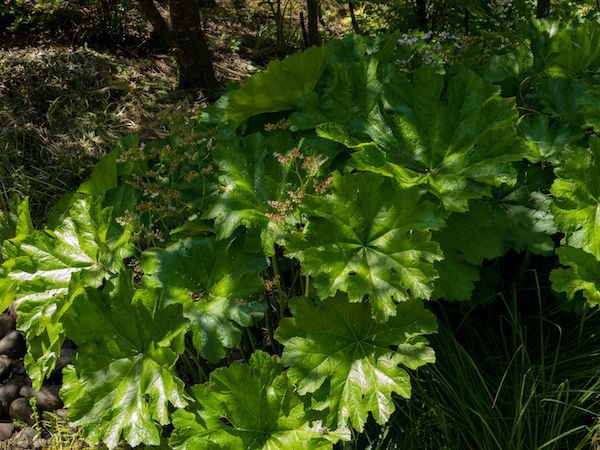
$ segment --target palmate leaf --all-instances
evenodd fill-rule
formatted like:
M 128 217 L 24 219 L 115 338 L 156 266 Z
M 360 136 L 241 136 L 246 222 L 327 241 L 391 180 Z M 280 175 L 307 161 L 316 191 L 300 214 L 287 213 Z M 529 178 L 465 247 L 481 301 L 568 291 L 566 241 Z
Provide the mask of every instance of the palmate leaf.
M 423 198 L 419 191 L 399 188 L 388 178 L 369 173 L 342 175 L 335 173 L 334 178 L 334 192 L 326 196 L 312 198 L 307 204 L 306 212 L 308 223 L 303 232 L 294 233 L 286 244 L 286 255 L 296 258 L 301 262 L 303 271 L 312 277 L 319 297 L 326 298 L 335 295 L 337 290 L 347 293 L 351 302 L 361 302 L 365 296 L 369 297 L 373 316 L 379 320 L 385 320 L 396 312 L 395 301 L 406 301 L 412 298 L 429 298 L 437 275 L 432 264 L 441 259 L 442 255 L 437 244 L 431 240 L 430 230 L 439 229 L 444 223 L 439 210 Z
M 280 132 L 267 136 L 257 133 L 244 138 L 234 138 L 224 141 L 215 151 L 215 158 L 223 175 L 219 178 L 222 191 L 209 214 L 209 218 L 214 218 L 217 231 L 217 237 L 221 239 L 231 236 L 234 231 L 241 226 L 261 232 L 264 250 L 270 253 L 277 237 L 281 232 L 280 225 L 271 222 L 267 214 L 272 211 L 267 202 L 287 199 L 289 191 L 295 191 L 297 187 L 288 167 L 281 164 L 273 153 L 287 154 L 294 144 L 290 133 Z
M 394 410 L 393 393 L 409 399 L 411 393 L 410 376 L 402 366 L 413 369 L 435 361 L 435 355 L 423 335 L 436 332 L 437 326 L 434 315 L 425 309 L 421 301 L 412 300 L 397 305 L 394 316 L 384 323 L 374 322 L 369 316 L 369 306 L 363 303 L 349 304 L 345 298 L 341 296 L 316 304 L 305 298 L 296 298 L 289 303 L 294 318 L 283 318 L 275 336 L 284 346 L 282 361 L 288 368 L 288 377 L 297 386 L 299 394 L 313 393 L 313 407 L 317 409 L 328 409 L 327 426 L 341 429 L 351 426 L 361 433 L 370 412 L 378 424 L 385 424 Z
M 277 450 L 284 449 L 312 450 L 331 449 L 338 438 L 318 423 L 310 424 L 303 402 L 289 381 L 278 357 L 260 351 L 253 353 L 248 365 L 236 362 L 226 368 L 220 368 L 211 373 L 209 383 L 193 387 L 191 393 L 196 402 L 193 412 L 179 410 L 173 416 L 174 431 L 170 440 L 171 449 L 180 450 L 215 449 Z
M 521 164 L 519 168 L 519 180 L 515 186 L 494 189 L 492 198 L 470 201 L 468 213 L 451 213 L 444 228 L 433 233 L 433 240 L 439 243 L 445 259 L 434 264 L 441 278 L 436 280 L 434 298 L 444 298 L 448 300 L 469 300 L 474 287 L 474 282 L 479 280 L 479 268 L 484 260 L 491 260 L 505 254 L 511 249 L 522 251 L 526 249 L 535 253 L 551 253 L 555 247 L 550 236 L 556 232 L 553 216 L 550 210 L 551 199 L 546 193 L 552 181 L 553 175 L 550 170 L 542 170 L 537 167 Z
M 229 101 L 225 113 L 225 117 L 230 124 L 236 127 L 252 116 L 263 113 L 285 111 L 293 109 L 300 98 L 312 91 L 319 80 L 331 53 L 331 49 L 327 47 L 313 47 L 305 51 L 289 56 L 281 61 L 272 61 L 264 71 L 258 73 L 244 81 L 239 90 L 233 92 L 229 97 Z
M 281 239 L 285 231 L 284 224 L 271 220 L 270 215 L 275 212 L 271 202 L 291 202 L 290 192 L 295 193 L 301 189 L 301 184 L 292 166 L 280 163 L 275 152 L 287 158 L 298 143 L 289 131 L 280 131 L 267 134 L 256 133 L 243 138 L 224 139 L 213 152 L 222 175 L 220 176 L 221 192 L 208 216 L 215 219 L 218 239 L 228 238 L 237 229 L 242 226 L 260 235 L 264 252 L 269 256 L 273 255 L 275 242 Z M 301 150 L 305 156 L 314 156 L 329 160 L 335 152 L 330 142 L 313 136 L 309 140 L 311 145 L 305 145 Z M 292 220 L 291 213 L 286 215 L 288 220 Z
M 172 305 L 165 308 L 157 306 L 150 310 L 139 300 L 134 298 L 134 291 L 130 273 L 123 271 L 116 282 L 109 282 L 103 291 L 88 288 L 74 299 L 71 307 L 65 314 L 64 322 L 67 334 L 77 345 L 75 365 L 64 369 L 64 380 L 60 395 L 69 411 L 69 418 L 81 431 L 87 442 L 94 445 L 102 441 L 110 448 L 117 448 L 122 438 L 134 447 L 140 444 L 159 445 L 162 425 L 169 424 L 169 404 L 179 408 L 186 407 L 183 390 L 183 382 L 174 375 L 174 366 L 178 357 L 183 351 L 183 334 L 187 327 L 180 305 Z M 146 295 L 142 290 L 138 295 Z
M 28 350 L 25 362 L 35 387 L 39 388 L 45 376 L 52 370 L 59 355 L 64 336 L 61 319 L 70 304 L 70 295 L 80 286 L 98 287 L 107 278 L 118 272 L 122 266 L 122 260 L 133 252 L 130 240 L 131 229 L 122 227 L 115 223 L 112 208 L 103 208 L 101 199 L 81 195 L 73 198 L 70 209 L 64 214 L 62 222 L 53 230 L 32 231 L 26 236 L 22 234 L 7 243 L 4 253 L 12 255 L 3 264 L 7 279 L 13 282 L 15 300 L 19 312 L 18 327 L 27 334 Z
M 600 305 L 600 263 L 593 255 L 578 248 L 574 248 L 569 246 L 563 246 L 556 250 L 560 263 L 565 268 L 558 268 L 552 271 L 550 277 L 553 289 L 558 292 L 562 292 L 566 293 L 568 299 L 572 300 L 578 292 L 582 293 L 590 307 Z
M 320 136 L 339 142 L 350 147 L 363 141 L 366 136 L 367 120 L 372 109 L 378 104 L 383 88 L 377 76 L 379 62 L 374 58 L 362 58 L 357 61 L 332 64 L 328 71 L 328 81 L 326 91 L 321 95 L 315 92 L 302 99 L 298 106 L 298 111 L 290 115 L 290 124 L 297 129 L 310 129 L 315 128 Z
M 593 129 L 595 133 L 600 134 L 600 76 L 598 76 L 584 87 L 583 94 L 577 100 L 584 118 L 586 126 Z
M 240 326 L 248 326 L 252 324 L 252 312 L 264 311 L 264 304 L 254 301 L 256 296 L 262 291 L 263 283 L 260 273 L 266 268 L 266 258 L 261 254 L 259 245 L 241 237 L 218 241 L 213 237 L 184 239 L 164 249 L 154 249 L 144 252 L 142 263 L 144 271 L 143 284 L 149 288 L 157 288 L 165 304 L 178 303 L 183 304 L 185 317 L 190 320 L 193 341 L 201 356 L 213 363 L 217 362 L 225 356 L 226 350 L 239 344 L 241 333 Z
M 568 78 L 545 78 L 537 83 L 532 98 L 536 100 L 540 103 L 542 111 L 561 123 L 565 123 L 569 125 L 573 128 L 573 133 L 578 132 L 584 123 L 581 108 L 578 102 L 583 96 L 584 85 L 579 80 Z
M 581 74 L 587 71 L 592 71 L 600 67 L 600 23 L 591 20 L 572 28 L 567 28 L 560 31 L 552 38 L 549 49 L 551 57 L 547 69 L 549 73 L 564 76 L 565 73 L 570 75 Z
M 600 138 L 590 138 L 590 149 L 573 151 L 564 157 L 564 161 L 561 167 L 557 172 L 557 178 L 552 186 L 551 191 L 555 198 L 552 208 L 558 228 L 561 232 L 565 233 L 565 242 L 572 247 L 580 248 L 600 259 Z
M 521 136 L 525 138 L 525 143 L 529 150 L 527 155 L 527 159 L 532 162 L 549 162 L 554 165 L 560 165 L 560 156 L 566 146 L 578 143 L 584 138 L 584 134 L 581 130 L 566 123 L 553 120 L 549 116 L 542 114 L 531 114 L 522 118 L 519 123 L 519 129 Z
M 352 156 L 356 167 L 393 177 L 406 186 L 423 185 L 441 200 L 446 208 L 452 211 L 467 211 L 469 200 L 490 196 L 492 187 L 515 183 L 517 174 L 511 163 L 522 159 L 525 153 L 523 145 L 514 132 L 517 115 L 514 99 L 502 98 L 498 88 L 487 84 L 473 72 L 461 66 L 447 77 L 447 84 L 444 77 L 429 66 L 423 66 L 411 78 L 399 73 L 385 84 L 385 100 L 389 107 L 387 111 L 376 109 L 371 113 L 369 135 L 377 145 L 367 146 Z

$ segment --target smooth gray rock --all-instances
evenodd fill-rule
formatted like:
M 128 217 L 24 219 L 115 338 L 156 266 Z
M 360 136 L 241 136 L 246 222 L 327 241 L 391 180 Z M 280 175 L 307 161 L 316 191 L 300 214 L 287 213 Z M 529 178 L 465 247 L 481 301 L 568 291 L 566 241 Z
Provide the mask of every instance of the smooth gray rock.
M 20 397 L 24 397 L 28 399 L 34 396 L 35 395 L 35 391 L 33 389 L 30 385 L 24 385 L 20 388 L 19 395 Z
M 21 358 L 25 355 L 26 351 L 26 344 L 25 339 L 21 332 L 15 331 L 11 331 L 4 337 L 0 341 L 0 355 L 5 355 L 13 359 Z
M 14 419 L 16 419 L 31 425 L 35 422 L 32 416 L 33 411 L 29 403 L 28 399 L 20 397 L 14 400 L 11 404 L 9 408 L 9 415 Z
M 63 406 L 58 394 L 60 387 L 58 386 L 44 386 L 37 392 L 33 390 L 31 386 L 25 385 L 20 388 L 19 396 L 29 399 L 29 398 L 34 397 L 40 410 L 47 411 L 55 411 Z
M 9 439 L 13 434 L 14 430 L 14 425 L 11 423 L 0 423 L 0 441 L 5 441 Z
M 55 411 L 63 406 L 62 402 L 59 397 L 58 393 L 60 388 L 59 386 L 44 386 L 37 392 L 35 392 L 34 397 L 37 402 L 38 408 L 43 411 Z
M 9 376 L 12 368 L 13 368 L 13 361 L 8 357 L 4 355 L 0 355 L 0 381 L 3 380 Z
M 0 410 L 4 413 L 8 413 L 11 404 L 19 395 L 21 385 L 13 382 L 10 382 L 1 386 L 0 387 Z
M 10 315 L 6 314 L 1 314 L 0 317 L 0 338 L 2 338 L 8 334 L 11 331 L 15 330 L 16 323 L 15 321 Z

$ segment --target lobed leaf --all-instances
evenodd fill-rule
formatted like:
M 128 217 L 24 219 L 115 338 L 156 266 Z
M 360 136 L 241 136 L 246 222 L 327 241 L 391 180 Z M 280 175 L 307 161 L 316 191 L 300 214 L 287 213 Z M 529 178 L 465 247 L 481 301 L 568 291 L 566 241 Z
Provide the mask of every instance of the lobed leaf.
M 573 300 L 578 292 L 582 292 L 583 295 L 590 307 L 596 306 L 600 304 L 600 263 L 594 255 L 588 253 L 578 248 L 574 248 L 569 246 L 563 246 L 556 250 L 560 263 L 565 268 L 558 268 L 553 270 L 550 275 L 553 289 L 558 292 L 564 292 L 569 300 Z
M 82 432 L 87 442 L 95 446 L 102 441 L 111 449 L 117 447 L 123 439 L 134 447 L 140 444 L 156 445 L 160 443 L 161 426 L 170 423 L 169 404 L 181 409 L 188 404 L 184 398 L 183 383 L 173 372 L 179 354 L 183 352 L 182 337 L 187 327 L 180 304 L 162 308 L 157 305 L 151 311 L 139 300 L 135 300 L 130 273 L 124 271 L 115 283 L 111 282 L 101 291 L 89 288 L 76 297 L 64 318 L 66 333 L 77 345 L 75 365 L 65 369 L 61 397 L 69 411 L 69 417 Z
M 112 208 L 102 208 L 102 199 L 80 195 L 74 198 L 70 209 L 64 215 L 62 222 L 53 230 L 37 231 L 30 229 L 27 235 L 21 234 L 9 242 L 11 248 L 5 251 L 12 255 L 3 264 L 7 280 L 13 283 L 14 297 L 19 313 L 18 328 L 26 333 L 29 350 L 25 360 L 35 387 L 39 388 L 45 376 L 52 370 L 59 355 L 64 335 L 61 323 L 62 316 L 70 306 L 71 297 L 78 287 L 99 287 L 106 279 L 115 274 L 122 268 L 122 260 L 133 252 L 129 239 L 132 231 L 130 227 L 122 227 L 115 223 Z
M 385 84 L 384 98 L 388 108 L 374 109 L 370 117 L 369 135 L 376 145 L 367 146 L 352 156 L 357 168 L 393 177 L 406 186 L 421 185 L 439 198 L 447 209 L 454 211 L 467 211 L 469 200 L 490 196 L 492 187 L 515 184 L 517 173 L 511 163 L 522 159 L 525 153 L 523 145 L 514 133 L 517 114 L 514 99 L 502 98 L 497 87 L 489 85 L 468 69 L 461 67 L 449 75 L 446 83 L 444 77 L 431 67 L 425 66 L 415 72 L 412 78 L 398 73 Z
M 327 423 L 328 427 L 344 429 L 350 425 L 361 433 L 370 412 L 377 423 L 385 424 L 394 410 L 393 393 L 409 399 L 411 393 L 410 378 L 404 367 L 413 369 L 435 361 L 435 356 L 423 335 L 436 332 L 437 326 L 434 315 L 425 309 L 420 301 L 413 300 L 396 305 L 394 316 L 384 323 L 375 323 L 368 315 L 369 306 L 363 303 L 349 304 L 345 298 L 341 296 L 315 304 L 307 298 L 294 298 L 289 305 L 294 317 L 282 319 L 275 336 L 284 346 L 282 361 L 288 368 L 288 377 L 297 386 L 299 394 L 313 393 L 313 405 L 315 409 L 328 410 Z
M 415 298 L 429 298 L 433 288 L 433 281 L 438 277 L 432 263 L 443 258 L 438 245 L 431 240 L 430 230 L 441 228 L 444 223 L 440 216 L 440 211 L 427 201 L 419 191 L 399 188 L 389 179 L 375 174 L 364 173 L 351 175 L 334 175 L 334 193 L 321 197 L 313 197 L 306 205 L 307 224 L 303 231 L 292 235 L 286 244 L 286 254 L 299 260 L 305 273 L 313 278 L 317 293 L 320 298 L 327 298 L 339 291 L 347 293 L 351 302 L 360 302 L 368 295 L 373 317 L 381 321 L 395 314 L 395 301 L 400 302 Z
M 555 198 L 552 208 L 559 230 L 565 234 L 565 242 L 572 247 L 580 248 L 600 259 L 600 138 L 591 138 L 589 151 L 580 150 L 569 153 L 562 166 L 557 172 L 557 177 L 552 186 L 551 191 Z
M 214 237 L 183 239 L 164 249 L 152 249 L 144 252 L 142 260 L 144 272 L 143 286 L 159 290 L 163 303 L 168 304 L 178 303 L 183 305 L 184 315 L 190 322 L 193 342 L 200 355 L 212 363 L 216 363 L 225 356 L 226 350 L 239 344 L 241 333 L 240 326 L 248 326 L 252 324 L 252 313 L 264 311 L 265 305 L 254 300 L 263 288 L 263 281 L 260 274 L 266 267 L 266 260 L 255 243 L 250 240 L 239 237 L 217 241 Z
M 194 386 L 191 392 L 196 402 L 193 412 L 179 410 L 174 414 L 173 421 L 175 428 L 170 440 L 171 447 L 176 450 L 215 449 L 225 449 L 272 450 L 287 449 L 310 450 L 333 449 L 333 443 L 340 439 L 335 433 L 331 433 L 317 422 L 313 424 L 310 423 L 303 401 L 295 391 L 277 357 L 258 351 L 253 354 L 248 364 L 236 362 L 226 368 L 221 368 L 212 372 L 208 384 Z

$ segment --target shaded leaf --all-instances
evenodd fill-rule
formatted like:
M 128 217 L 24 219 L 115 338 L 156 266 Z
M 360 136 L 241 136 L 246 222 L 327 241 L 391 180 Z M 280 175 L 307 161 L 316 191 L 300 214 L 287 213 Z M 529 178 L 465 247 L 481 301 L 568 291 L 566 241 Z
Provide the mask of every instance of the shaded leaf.
M 218 241 L 213 237 L 183 239 L 164 249 L 154 249 L 144 252 L 142 263 L 145 275 L 143 280 L 145 287 L 158 289 L 165 304 L 178 303 L 183 304 L 185 317 L 190 319 L 193 341 L 201 356 L 214 363 L 223 358 L 227 349 L 232 348 L 239 344 L 241 333 L 240 326 L 248 326 L 252 324 L 251 313 L 264 311 L 264 305 L 255 301 L 258 294 L 262 291 L 263 283 L 260 273 L 266 268 L 266 260 L 257 246 L 241 237 Z

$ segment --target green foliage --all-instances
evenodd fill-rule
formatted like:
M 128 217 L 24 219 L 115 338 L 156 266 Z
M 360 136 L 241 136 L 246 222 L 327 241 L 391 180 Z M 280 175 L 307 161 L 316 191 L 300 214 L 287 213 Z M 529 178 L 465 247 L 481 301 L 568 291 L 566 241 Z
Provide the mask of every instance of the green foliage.
M 123 271 L 117 280 L 108 284 L 102 291 L 87 289 L 75 298 L 65 317 L 65 328 L 68 335 L 77 345 L 76 367 L 70 367 L 65 370 L 61 395 L 69 412 L 69 416 L 76 426 L 80 427 L 88 442 L 95 444 L 104 441 L 109 448 L 115 448 L 123 437 L 132 447 L 142 443 L 157 446 L 160 442 L 160 426 L 169 423 L 169 403 L 178 408 L 186 407 L 182 383 L 172 372 L 178 357 L 183 351 L 183 333 L 187 325 L 182 316 L 181 306 L 177 305 L 161 308 L 150 299 L 140 298 L 149 294 L 142 291 L 136 294 L 133 288 L 130 273 Z
M 313 278 L 319 298 L 327 298 L 339 291 L 347 293 L 350 302 L 360 302 L 368 295 L 374 318 L 383 321 L 397 312 L 394 301 L 401 302 L 414 298 L 425 299 L 431 297 L 432 283 L 436 277 L 433 262 L 442 258 L 437 244 L 431 241 L 430 230 L 442 228 L 443 221 L 433 205 L 421 199 L 423 194 L 415 190 L 400 190 L 389 180 L 373 174 L 365 173 L 357 175 L 334 175 L 334 192 L 324 197 L 311 198 L 306 204 L 308 220 L 302 234 L 293 235 L 287 244 L 287 255 L 299 259 L 305 272 Z
M 299 99 L 313 90 L 323 71 L 330 55 L 330 50 L 326 47 L 313 47 L 304 52 L 295 54 L 280 61 L 274 61 L 270 63 L 267 69 L 244 81 L 239 89 L 231 93 L 225 113 L 225 118 L 232 126 L 236 127 L 252 116 L 263 113 L 293 110 Z
M 600 203 L 600 139 L 595 138 L 590 141 L 591 145 L 590 151 L 580 151 L 572 152 L 557 172 L 558 176 L 552 187 L 551 191 L 555 198 L 553 210 L 559 229 L 565 233 L 565 241 L 568 245 L 582 249 L 600 259 L 600 220 L 598 214 Z
M 14 281 L 14 297 L 19 313 L 19 328 L 26 332 L 29 352 L 25 360 L 35 386 L 41 386 L 43 379 L 52 370 L 59 355 L 64 336 L 61 320 L 64 314 L 70 307 L 74 293 L 82 286 L 100 287 L 105 279 L 118 273 L 123 267 L 123 259 L 131 254 L 133 249 L 130 240 L 131 228 L 122 227 L 114 222 L 113 208 L 102 208 L 102 199 L 81 196 L 73 199 L 71 208 L 56 229 L 41 231 L 33 230 L 26 211 L 20 216 L 28 225 L 22 224 L 20 219 L 17 227 L 19 234 L 4 244 L 5 260 L 2 267 L 8 274 L 6 279 Z
M 215 370 L 211 375 L 209 383 L 192 387 L 192 395 L 197 405 L 196 414 L 181 410 L 175 413 L 173 420 L 175 430 L 169 442 L 174 449 L 189 450 L 198 448 L 217 449 L 273 449 L 290 448 L 306 450 L 330 449 L 337 438 L 318 423 L 311 424 L 301 397 L 295 392 L 286 372 L 279 362 L 279 358 L 259 351 L 253 354 L 248 364 L 235 363 L 228 367 Z
M 394 60 L 406 50 L 395 35 L 389 39 L 348 39 L 277 62 L 226 95 L 195 122 L 145 147 L 133 136 L 102 160 L 89 180 L 55 207 L 46 230 L 35 230 L 26 201 L 1 218 L 2 255 L 0 303 L 17 302 L 20 329 L 26 332 L 30 351 L 25 362 L 37 388 L 51 372 L 66 337 L 77 344 L 73 365 L 64 370 L 63 398 L 74 423 L 91 444 L 165 446 L 177 448 L 324 448 L 404 422 L 393 411 L 405 411 L 416 382 L 422 395 L 422 373 L 449 389 L 446 399 L 466 408 L 462 414 L 474 424 L 472 413 L 485 402 L 465 393 L 457 396 L 444 373 L 435 373 L 434 347 L 449 351 L 447 335 L 429 344 L 427 336 L 437 332 L 436 316 L 456 309 L 461 324 L 468 307 L 499 297 L 497 286 L 532 292 L 565 309 L 599 304 L 600 235 L 596 218 L 599 200 L 597 108 L 593 101 L 598 85 L 595 43 L 600 30 L 586 23 L 562 27 L 543 21 L 514 52 L 498 56 L 486 67 L 476 55 L 456 65 L 418 59 L 407 65 Z M 512 448 L 513 440 L 485 436 L 473 448 Z M 477 374 L 460 379 L 467 391 L 479 382 L 488 397 L 487 379 Z M 560 441 L 558 434 L 544 442 Z
M 252 326 L 252 313 L 264 311 L 264 304 L 254 301 L 263 288 L 263 283 L 260 272 L 266 268 L 266 259 L 259 254 L 258 246 L 244 242 L 243 237 L 217 241 L 213 238 L 182 239 L 168 248 L 148 250 L 143 255 L 144 285 L 159 290 L 162 301 L 167 305 L 175 303 L 183 304 L 184 316 L 190 320 L 194 344 L 200 355 L 212 363 L 216 363 L 226 355 L 226 348 L 234 348 L 239 344 L 241 335 L 240 326 Z
M 276 336 L 284 345 L 282 361 L 285 366 L 289 366 L 288 377 L 298 388 L 300 394 L 313 393 L 313 406 L 319 410 L 328 409 L 326 424 L 333 428 L 345 428 L 350 426 L 361 432 L 370 412 L 379 424 L 386 423 L 394 409 L 392 392 L 406 398 L 410 397 L 410 378 L 406 370 L 400 365 L 413 369 L 435 361 L 434 353 L 422 335 L 435 332 L 437 328 L 435 317 L 423 307 L 422 303 L 415 300 L 397 305 L 394 317 L 382 324 L 375 323 L 369 317 L 367 304 L 349 304 L 345 298 L 339 297 L 323 301 L 316 305 L 306 298 L 295 298 L 290 304 L 293 317 L 282 320 Z
M 487 84 L 475 74 L 467 69 L 459 67 L 456 74 L 451 74 L 446 85 L 443 75 L 438 74 L 434 69 L 425 66 L 413 74 L 412 79 L 401 74 L 396 75 L 385 85 L 385 98 L 390 111 L 376 111 L 370 120 L 373 124 L 368 132 L 377 146 L 369 146 L 353 155 L 357 168 L 372 171 L 393 177 L 404 186 L 423 185 L 441 200 L 445 207 L 452 211 L 467 211 L 469 200 L 490 196 L 492 187 L 516 182 L 517 173 L 511 163 L 520 160 L 524 155 L 520 141 L 516 138 L 513 130 L 517 115 L 513 100 L 500 97 L 498 89 Z
M 574 300 L 576 293 L 581 291 L 584 297 L 590 306 L 595 306 L 600 304 L 600 286 L 598 283 L 600 272 L 600 264 L 595 256 L 577 248 L 566 246 L 557 249 L 560 264 L 566 268 L 559 268 L 552 271 L 551 278 L 553 289 L 558 292 L 565 292 L 569 300 Z

